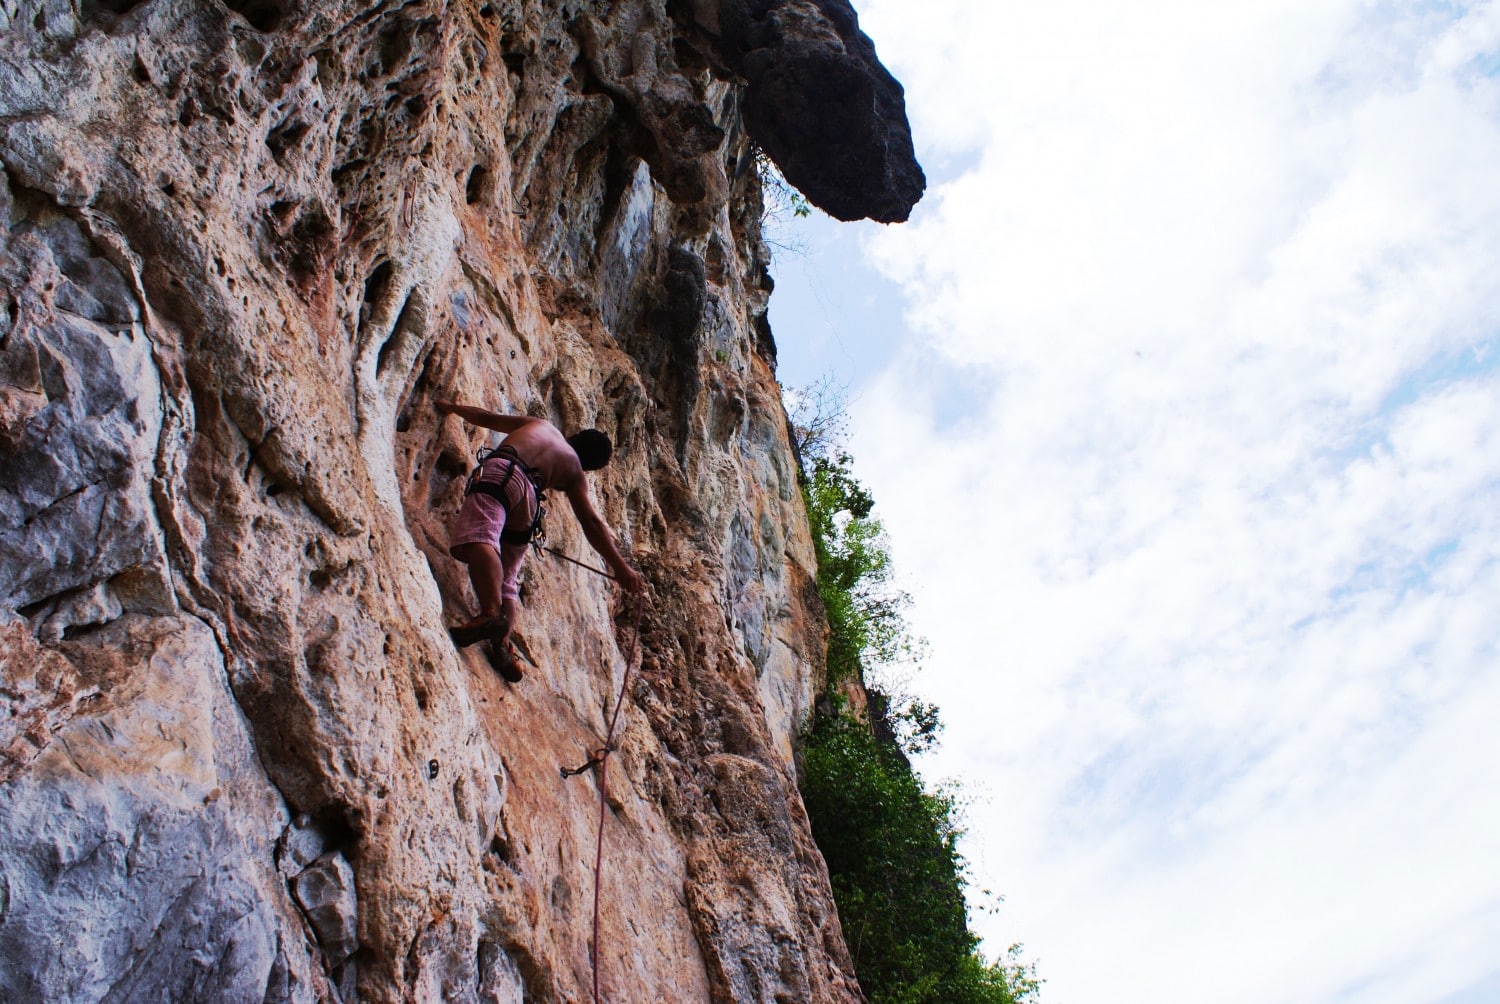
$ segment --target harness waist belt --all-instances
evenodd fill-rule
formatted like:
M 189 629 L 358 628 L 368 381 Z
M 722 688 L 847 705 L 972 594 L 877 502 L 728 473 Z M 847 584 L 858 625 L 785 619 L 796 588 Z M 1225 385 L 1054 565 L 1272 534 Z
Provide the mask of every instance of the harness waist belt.
M 538 519 L 529 526 L 521 529 L 505 529 L 500 535 L 500 543 L 525 545 L 531 543 L 540 525 L 540 507 L 538 504 Z M 509 502 L 505 496 L 504 489 L 505 485 L 476 480 L 470 486 L 466 494 L 483 494 L 494 498 L 506 507 L 507 515 L 510 515 Z
M 500 540 L 501 544 L 526 545 L 544 534 L 542 530 L 544 512 L 541 502 L 541 489 L 538 475 L 524 463 L 514 449 L 502 446 L 483 458 L 470 477 L 465 491 L 466 495 L 480 493 L 498 500 L 507 512 L 507 525 L 510 521 L 511 504 L 505 495 L 504 490 L 519 469 L 532 486 L 536 505 L 536 517 L 528 527 L 501 531 Z M 480 480 L 484 462 L 497 455 L 509 462 L 504 477 L 499 483 Z

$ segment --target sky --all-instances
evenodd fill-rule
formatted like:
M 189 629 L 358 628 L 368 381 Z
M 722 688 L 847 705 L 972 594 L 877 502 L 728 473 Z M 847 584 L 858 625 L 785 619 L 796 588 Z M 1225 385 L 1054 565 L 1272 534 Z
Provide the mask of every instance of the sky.
M 1021 941 L 1051 1004 L 1495 1004 L 1500 1001 L 1500 4 L 1286 0 L 1039 4 L 992 0 L 859 0 L 860 23 L 902 85 L 929 191 L 904 226 L 810 221 L 782 232 L 771 311 L 783 384 L 805 387 L 826 371 L 849 386 L 854 469 L 875 497 L 927 656 L 912 689 L 943 708 L 944 746 L 919 764 L 927 779 L 963 782 L 974 883 L 1005 898 L 972 920 L 992 954 Z

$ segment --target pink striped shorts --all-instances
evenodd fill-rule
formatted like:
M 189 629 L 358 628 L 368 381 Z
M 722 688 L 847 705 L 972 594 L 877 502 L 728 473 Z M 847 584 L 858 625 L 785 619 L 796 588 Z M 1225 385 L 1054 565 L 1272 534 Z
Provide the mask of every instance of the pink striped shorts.
M 506 456 L 494 456 L 483 462 L 478 480 L 498 485 L 503 483 L 504 504 L 493 496 L 477 492 L 466 496 L 451 532 L 449 551 L 466 544 L 476 543 L 489 545 L 498 549 L 503 568 L 502 599 L 513 600 L 518 598 L 519 573 L 529 548 L 527 544 L 501 542 L 500 536 L 507 526 L 507 508 L 512 515 L 513 530 L 525 530 L 535 520 L 538 502 L 534 487 L 518 464 L 507 482 L 506 475 L 513 462 Z

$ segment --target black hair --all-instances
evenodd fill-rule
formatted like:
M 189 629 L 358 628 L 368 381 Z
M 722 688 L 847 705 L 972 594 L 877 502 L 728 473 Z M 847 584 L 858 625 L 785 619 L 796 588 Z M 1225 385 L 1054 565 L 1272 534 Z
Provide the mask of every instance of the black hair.
M 612 454 L 612 445 L 608 437 L 597 429 L 586 429 L 567 437 L 567 441 L 578 456 L 583 469 L 587 471 L 597 470 L 604 467 L 609 461 Z

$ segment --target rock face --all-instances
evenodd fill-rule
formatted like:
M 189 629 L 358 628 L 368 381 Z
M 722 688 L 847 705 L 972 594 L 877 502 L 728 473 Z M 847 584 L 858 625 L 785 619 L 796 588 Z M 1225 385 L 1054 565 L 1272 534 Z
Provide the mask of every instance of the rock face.
M 602 429 L 617 442 L 616 461 L 592 479 L 594 500 L 650 583 L 605 811 L 599 979 L 609 1001 L 846 1001 L 859 999 L 829 889 L 795 786 L 793 740 L 821 664 L 822 622 L 764 309 L 769 291 L 754 143 L 831 213 L 902 219 L 922 190 L 899 97 L 847 7 L 828 1 L 338 3 L 334 0 L 0 0 L 0 774 L 0 999 L 37 1001 L 588 1000 L 597 776 L 561 777 L 601 743 L 632 645 L 635 609 L 587 570 L 535 555 L 523 577 L 525 681 L 503 684 L 478 649 L 455 652 L 444 629 L 474 609 L 463 567 L 446 555 L 447 528 L 483 432 L 432 412 L 435 396 Z M 547 526 L 560 551 L 592 557 L 559 499 Z
M 716 12 L 721 30 L 719 49 L 728 64 L 746 80 L 743 105 L 746 127 L 782 170 L 788 181 L 831 216 L 845 221 L 868 217 L 883 222 L 904 221 L 925 188 L 925 177 L 916 162 L 905 114 L 902 88 L 877 59 L 872 41 L 859 30 L 855 13 L 845 0 L 723 0 Z

